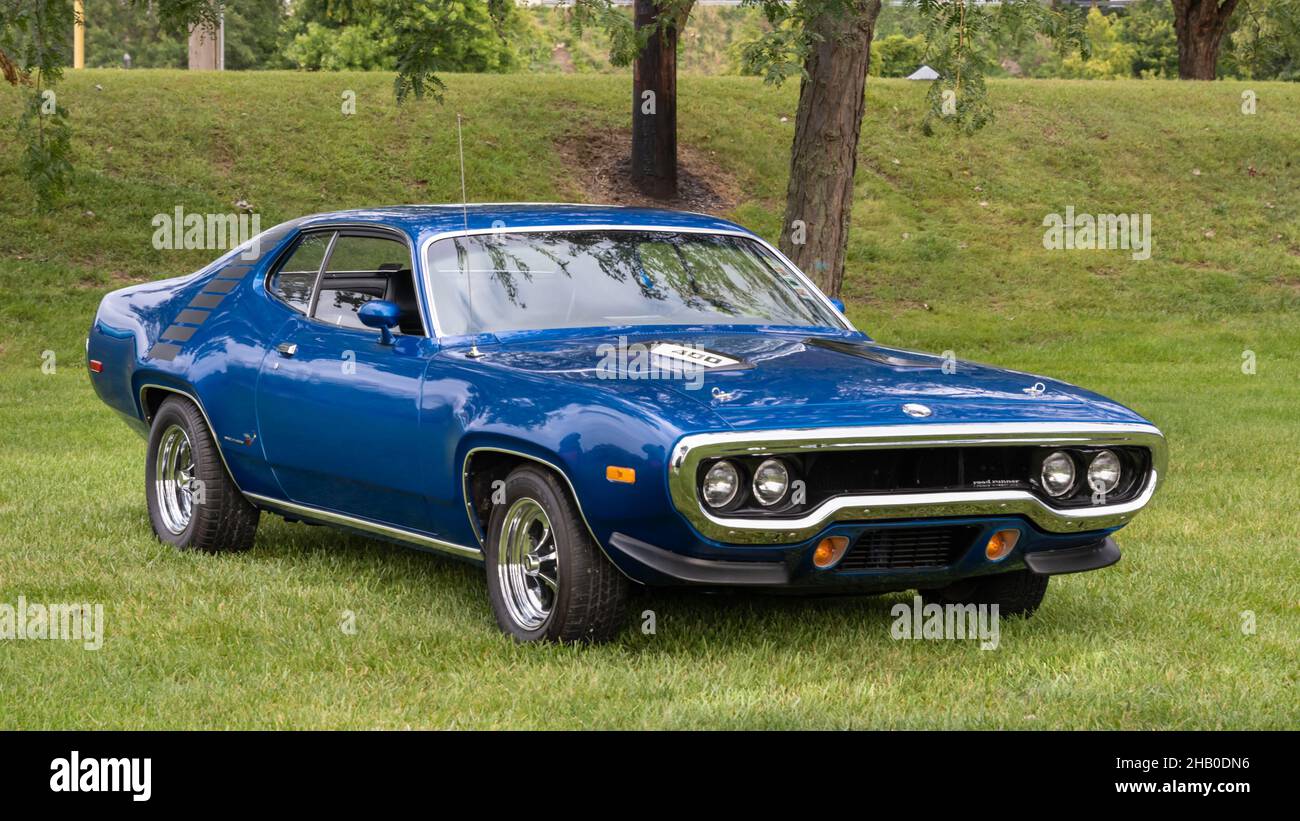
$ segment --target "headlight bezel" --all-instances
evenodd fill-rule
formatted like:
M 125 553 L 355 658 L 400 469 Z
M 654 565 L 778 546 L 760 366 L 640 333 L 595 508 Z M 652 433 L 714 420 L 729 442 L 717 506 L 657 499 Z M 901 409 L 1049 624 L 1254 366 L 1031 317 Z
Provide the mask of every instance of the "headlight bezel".
M 1041 458 L 1038 464 L 1038 473 L 1037 478 L 1040 488 L 1053 500 L 1066 499 L 1077 486 L 1079 473 L 1078 466 L 1074 455 L 1068 449 L 1053 449 Z M 1054 491 L 1047 478 L 1049 462 L 1055 461 L 1060 456 L 1069 467 L 1069 479 L 1065 486 L 1058 491 Z
M 768 452 L 749 455 L 727 456 L 702 462 L 699 466 L 696 483 L 696 494 L 703 510 L 714 515 L 726 514 L 761 517 L 780 517 L 796 515 L 807 506 L 795 493 L 805 472 L 805 466 L 797 454 L 775 453 Z M 711 471 L 723 462 L 727 462 L 738 471 L 741 483 L 738 492 L 722 506 L 711 505 L 705 494 L 705 484 Z M 759 468 L 772 460 L 779 461 L 786 471 L 786 485 L 781 495 L 769 504 L 765 504 L 756 492 L 754 487 Z
M 771 509 L 780 504 L 790 492 L 792 472 L 785 459 L 776 456 L 766 458 L 753 469 L 750 485 L 750 492 L 756 502 L 764 508 Z M 760 481 L 765 468 L 774 466 L 780 469 L 783 476 L 783 482 L 779 493 L 767 501 L 760 490 Z
M 1123 462 L 1117 453 L 1109 449 L 1101 449 L 1094 454 L 1089 461 L 1085 476 L 1088 487 L 1094 493 L 1104 497 L 1112 494 L 1119 488 L 1124 477 Z M 1108 457 L 1114 464 L 1114 477 L 1108 487 L 1101 487 L 1098 482 L 1094 481 L 1094 471 L 1097 467 L 1098 463 Z
M 699 494 L 702 502 L 711 510 L 720 511 L 731 509 L 739 504 L 743 499 L 743 491 L 745 484 L 745 476 L 740 465 L 735 461 L 728 459 L 721 459 L 710 463 L 702 473 L 699 486 Z M 731 493 L 722 501 L 715 504 L 710 501 L 707 488 L 713 472 L 728 466 L 735 476 Z
M 1117 504 L 1130 501 L 1145 487 L 1151 475 L 1151 458 L 1149 450 L 1140 447 L 1101 445 L 1069 445 L 1041 447 L 1031 466 L 1032 475 L 1031 484 L 1037 496 L 1055 508 L 1073 508 Z M 1072 459 L 1075 471 L 1072 487 L 1066 494 L 1053 496 L 1042 479 L 1042 469 L 1045 459 L 1058 452 L 1064 452 Z M 1116 483 L 1104 493 L 1098 494 L 1090 482 L 1089 473 L 1095 458 L 1107 451 L 1117 460 L 1119 474 Z

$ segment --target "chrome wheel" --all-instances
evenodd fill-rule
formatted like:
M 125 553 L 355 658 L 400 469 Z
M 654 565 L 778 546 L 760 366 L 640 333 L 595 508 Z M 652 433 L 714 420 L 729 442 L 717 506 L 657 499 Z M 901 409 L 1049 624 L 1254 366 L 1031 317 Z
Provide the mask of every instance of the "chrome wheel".
M 549 618 L 555 603 L 558 590 L 559 561 L 551 522 L 542 506 L 534 499 L 523 497 L 514 502 L 506 513 L 503 521 L 497 560 L 497 572 L 503 599 L 511 619 L 523 629 L 531 631 L 540 628 Z
M 173 535 L 180 535 L 190 525 L 193 509 L 194 475 L 195 471 L 190 440 L 184 429 L 178 425 L 172 424 L 164 431 L 160 439 L 156 457 L 154 477 L 158 511 L 163 524 Z

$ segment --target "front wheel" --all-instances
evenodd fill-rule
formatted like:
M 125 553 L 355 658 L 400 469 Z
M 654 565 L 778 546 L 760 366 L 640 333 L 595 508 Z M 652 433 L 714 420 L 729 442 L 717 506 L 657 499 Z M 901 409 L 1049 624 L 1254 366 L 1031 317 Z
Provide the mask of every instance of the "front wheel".
M 146 495 L 151 524 L 159 540 L 179 548 L 215 552 L 231 552 L 247 550 L 252 546 L 260 512 L 244 498 L 227 472 L 204 416 L 193 403 L 177 395 L 163 402 L 152 421 L 146 465 Z
M 504 482 L 504 503 L 495 505 L 489 518 L 486 552 L 486 571 L 489 596 L 498 624 L 505 633 L 520 641 L 601 642 L 611 639 L 622 628 L 624 607 L 629 582 L 605 557 L 587 529 L 568 492 L 550 472 L 530 465 L 515 469 Z

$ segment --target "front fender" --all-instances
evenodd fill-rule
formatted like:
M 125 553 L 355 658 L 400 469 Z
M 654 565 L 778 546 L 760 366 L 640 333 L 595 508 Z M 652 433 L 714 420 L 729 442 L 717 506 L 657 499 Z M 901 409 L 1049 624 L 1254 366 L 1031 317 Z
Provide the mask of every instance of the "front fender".
M 481 537 L 476 511 L 469 509 L 474 497 L 464 474 L 470 455 L 487 451 L 506 452 L 547 465 L 564 477 L 594 538 L 617 565 L 629 570 L 610 540 L 616 531 L 647 539 L 665 539 L 664 525 L 672 528 L 673 537 L 689 538 L 689 531 L 674 510 L 668 494 L 667 465 L 672 446 L 684 433 L 727 428 L 709 407 L 657 384 L 594 384 L 594 380 L 559 378 L 492 366 L 489 362 L 460 362 L 443 372 L 458 389 L 454 398 L 464 428 L 455 452 L 454 466 L 459 470 L 458 500 L 465 513 L 467 544 Z M 611 466 L 631 471 L 635 481 L 612 481 L 607 474 Z

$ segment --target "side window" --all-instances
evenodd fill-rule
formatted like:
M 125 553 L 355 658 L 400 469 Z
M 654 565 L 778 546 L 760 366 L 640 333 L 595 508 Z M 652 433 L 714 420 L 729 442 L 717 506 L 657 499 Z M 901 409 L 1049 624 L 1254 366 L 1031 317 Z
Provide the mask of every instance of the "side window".
M 324 232 L 304 235 L 284 262 L 268 282 L 268 290 L 295 309 L 305 314 L 309 313 L 313 289 L 334 232 Z
M 357 315 L 361 307 L 368 301 L 383 298 L 382 290 L 377 286 L 360 286 L 356 287 L 323 287 L 319 296 L 314 317 L 321 321 L 341 327 L 360 329 L 365 327 Z
M 341 235 L 334 244 L 320 286 L 312 316 L 317 320 L 341 327 L 360 329 L 365 328 L 357 315 L 363 304 L 374 299 L 384 299 L 396 303 L 401 310 L 399 328 L 402 333 L 423 335 L 424 331 L 414 287 L 408 247 L 400 241 L 374 236 L 353 236 Z
M 332 274 L 349 273 L 368 274 L 385 270 L 398 270 L 409 269 L 410 257 L 407 248 L 403 243 L 390 239 L 367 236 L 341 236 L 330 257 L 327 273 Z

